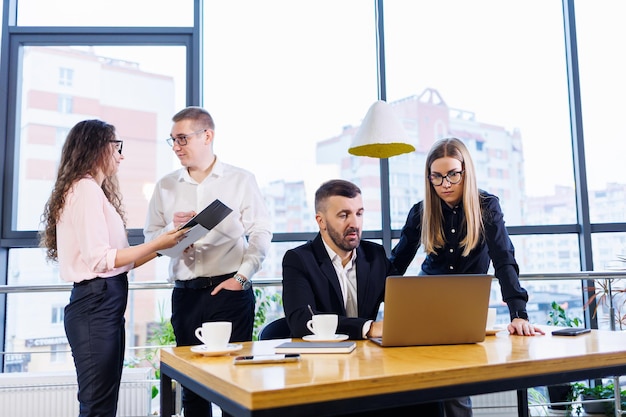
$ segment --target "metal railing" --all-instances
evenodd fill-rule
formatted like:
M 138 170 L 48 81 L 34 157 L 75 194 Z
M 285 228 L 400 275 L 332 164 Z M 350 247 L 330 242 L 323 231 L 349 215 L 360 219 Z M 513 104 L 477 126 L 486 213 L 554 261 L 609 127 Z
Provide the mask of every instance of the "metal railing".
M 28 293 L 39 292 L 52 292 L 69 291 L 73 288 L 72 284 L 41 284 L 39 285 L 0 285 L 0 294 Z M 134 282 L 129 282 L 129 290 L 146 290 L 169 289 L 173 289 L 175 284 L 164 281 L 152 281 L 138 282 Z M 278 286 L 282 284 L 282 278 L 268 278 L 266 279 L 252 279 L 254 285 L 259 287 Z
M 559 272 L 547 273 L 520 274 L 520 281 L 537 281 L 560 280 L 567 281 L 588 280 L 607 279 L 611 280 L 626 279 L 626 263 L 625 270 L 575 272 L 563 273 Z M 0 285 L 0 294 L 42 292 L 65 291 L 70 291 L 72 288 L 72 284 L 42 284 L 38 285 Z M 145 281 L 143 282 L 129 282 L 129 290 L 174 289 L 174 284 L 166 281 Z M 259 279 L 253 278 L 252 281 L 255 286 L 265 287 L 282 285 L 282 278 L 265 278 Z

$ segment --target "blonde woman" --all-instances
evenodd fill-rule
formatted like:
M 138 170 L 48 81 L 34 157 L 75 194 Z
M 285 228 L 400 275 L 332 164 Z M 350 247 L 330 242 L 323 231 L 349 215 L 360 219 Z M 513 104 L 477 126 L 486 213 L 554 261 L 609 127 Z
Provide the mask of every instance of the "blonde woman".
M 58 261 L 61 279 L 74 283 L 69 302 L 65 309 L 64 324 L 77 372 L 80 417 L 94 416 L 115 417 L 116 411 L 125 347 L 124 313 L 126 308 L 128 286 L 127 271 L 156 257 L 156 251 L 174 246 L 185 231 L 172 231 L 150 242 L 130 247 L 127 238 L 124 212 L 116 176 L 120 162 L 124 159 L 122 152 L 123 142 L 117 138 L 114 126 L 99 120 L 87 120 L 78 123 L 70 131 L 63 147 L 56 181 L 43 215 L 44 228 L 41 234 L 41 246 L 46 248 L 48 260 Z
M 390 259 L 400 274 L 404 274 L 420 246 L 424 246 L 426 257 L 422 264 L 420 274 L 427 275 L 462 274 L 487 274 L 490 262 L 494 264 L 495 274 L 500 283 L 503 300 L 507 303 L 511 320 L 508 326 L 508 333 L 529 336 L 545 333 L 529 322 L 526 310 L 528 294 L 519 281 L 519 268 L 514 256 L 514 248 L 506 230 L 501 208 L 497 197 L 477 188 L 475 169 L 470 153 L 461 140 L 454 138 L 447 138 L 436 142 L 428 153 L 425 168 L 425 199 L 413 206 L 409 213 L 398 243 L 393 249 Z M 446 417 L 466 417 L 472 415 L 470 398 L 466 397 L 445 402 Z

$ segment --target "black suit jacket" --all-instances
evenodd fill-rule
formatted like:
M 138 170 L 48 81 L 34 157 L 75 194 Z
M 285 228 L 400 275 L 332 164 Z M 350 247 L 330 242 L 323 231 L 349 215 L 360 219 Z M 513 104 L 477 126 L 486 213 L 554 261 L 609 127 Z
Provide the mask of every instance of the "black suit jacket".
M 339 317 L 337 334 L 348 334 L 350 339 L 363 339 L 362 328 L 366 320 L 375 320 L 381 303 L 384 299 L 385 281 L 387 276 L 394 275 L 395 271 L 387 258 L 384 248 L 380 245 L 369 241 L 361 241 L 357 251 L 356 263 L 358 318 L 350 318 L 346 316 L 339 280 L 319 233 L 315 239 L 285 253 L 282 264 L 283 276 L 283 307 L 293 337 L 300 337 L 311 334 L 306 325 L 311 316 L 308 305 L 317 313 L 336 313 Z

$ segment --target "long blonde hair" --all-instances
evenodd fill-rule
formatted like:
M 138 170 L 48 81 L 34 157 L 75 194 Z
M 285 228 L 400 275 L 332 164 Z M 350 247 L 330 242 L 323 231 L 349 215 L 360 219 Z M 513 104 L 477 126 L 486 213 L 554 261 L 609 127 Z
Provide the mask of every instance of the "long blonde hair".
M 483 222 L 480 201 L 480 194 L 477 186 L 475 168 L 470 154 L 463 142 L 456 138 L 447 138 L 440 140 L 434 144 L 426 158 L 425 171 L 425 197 L 423 207 L 421 238 L 426 253 L 431 254 L 445 245 L 445 237 L 443 224 L 444 220 L 440 198 L 437 193 L 429 178 L 431 165 L 435 160 L 445 157 L 451 157 L 460 161 L 464 172 L 463 177 L 463 192 L 462 197 L 465 222 L 462 227 L 466 228 L 466 236 L 460 243 L 463 248 L 462 256 L 467 256 L 480 243 L 483 233 Z
M 75 182 L 87 176 L 95 177 L 99 171 L 106 172 L 113 150 L 110 142 L 116 140 L 115 127 L 100 120 L 86 120 L 78 123 L 70 130 L 63 147 L 56 180 L 50 197 L 46 203 L 42 217 L 44 228 L 40 233 L 40 246 L 47 249 L 46 254 L 47 259 L 54 261 L 58 260 L 56 227 L 62 212 L 68 192 Z M 121 194 L 116 176 L 109 176 L 104 179 L 101 187 L 106 197 L 121 217 L 126 226 Z

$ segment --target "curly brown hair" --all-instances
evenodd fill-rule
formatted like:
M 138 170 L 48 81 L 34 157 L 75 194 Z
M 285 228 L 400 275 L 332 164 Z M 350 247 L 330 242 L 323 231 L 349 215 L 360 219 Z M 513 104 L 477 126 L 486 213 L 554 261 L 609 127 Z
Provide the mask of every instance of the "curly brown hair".
M 76 124 L 69 132 L 63 147 L 56 179 L 51 195 L 46 204 L 41 220 L 45 227 L 40 233 L 40 246 L 47 249 L 46 256 L 48 260 L 58 261 L 56 227 L 62 212 L 67 194 L 75 182 L 87 176 L 96 177 L 98 172 L 107 172 L 113 150 L 111 142 L 116 140 L 116 134 L 115 127 L 103 121 L 95 119 L 82 121 Z M 122 198 L 117 177 L 115 175 L 105 177 L 101 187 L 106 197 L 121 217 L 126 226 L 125 214 L 122 204 Z

